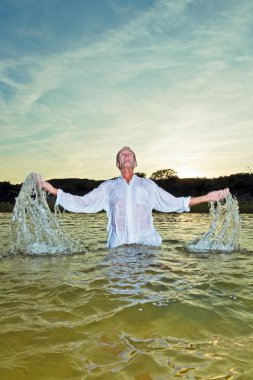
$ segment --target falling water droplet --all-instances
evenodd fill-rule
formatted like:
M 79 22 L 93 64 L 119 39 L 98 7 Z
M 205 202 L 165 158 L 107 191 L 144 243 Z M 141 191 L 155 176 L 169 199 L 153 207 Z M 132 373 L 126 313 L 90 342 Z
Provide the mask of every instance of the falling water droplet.
M 42 190 L 41 183 L 43 179 L 39 173 L 31 173 L 26 178 L 22 186 L 19 194 L 16 200 L 12 215 L 12 234 L 13 240 L 12 249 L 12 253 L 34 254 L 57 254 L 61 253 L 70 254 L 81 251 L 77 243 L 72 241 L 68 238 L 61 225 L 57 216 L 57 212 L 53 213 L 50 210 L 46 200 L 46 193 Z
M 239 208 L 237 199 L 229 193 L 226 198 L 217 202 L 211 202 L 209 211 L 210 225 L 208 231 L 198 238 L 191 241 L 186 244 L 186 249 L 192 252 L 208 252 L 212 251 L 221 252 L 232 252 L 239 249 L 239 243 L 240 221 Z

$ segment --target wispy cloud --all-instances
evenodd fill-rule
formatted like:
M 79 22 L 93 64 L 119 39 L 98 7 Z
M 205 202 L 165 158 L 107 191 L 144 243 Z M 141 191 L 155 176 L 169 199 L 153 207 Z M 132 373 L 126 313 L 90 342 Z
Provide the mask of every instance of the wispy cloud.
M 253 9 L 252 2 L 245 0 L 241 2 L 231 1 L 229 9 L 216 0 L 206 12 L 207 2 L 194 0 L 170 1 L 152 1 L 143 9 L 131 1 L 121 10 L 121 1 L 107 1 L 106 10 L 111 19 L 104 26 L 104 33 L 94 33 L 92 27 L 96 20 L 94 13 L 85 30 L 79 25 L 80 34 L 77 42 L 77 25 L 72 45 L 68 36 L 66 45 L 63 44 L 64 32 L 53 30 L 50 22 L 48 32 L 43 36 L 47 26 L 46 17 L 40 19 L 40 27 L 34 35 L 32 25 L 23 31 L 27 38 L 43 40 L 43 49 L 29 55 L 25 46 L 23 55 L 21 45 L 18 59 L 2 55 L 0 66 L 0 102 L 1 142 L 0 159 L 4 164 L 1 173 L 3 180 L 10 172 L 15 180 L 21 180 L 24 172 L 28 172 L 32 161 L 48 177 L 82 177 L 109 178 L 117 174 L 114 165 L 114 156 L 118 148 L 126 144 L 133 146 L 138 155 L 139 169 L 148 173 L 160 168 L 169 167 L 179 171 L 183 167 L 200 175 L 218 175 L 246 170 L 252 158 L 249 142 L 252 137 L 252 70 L 251 25 Z M 50 39 L 60 40 L 60 46 L 53 51 Z M 19 174 L 15 174 L 14 166 L 17 161 Z M 117 14 L 122 23 L 112 21 Z M 57 32 L 63 35 L 56 38 Z M 48 41 L 49 50 L 45 50 Z

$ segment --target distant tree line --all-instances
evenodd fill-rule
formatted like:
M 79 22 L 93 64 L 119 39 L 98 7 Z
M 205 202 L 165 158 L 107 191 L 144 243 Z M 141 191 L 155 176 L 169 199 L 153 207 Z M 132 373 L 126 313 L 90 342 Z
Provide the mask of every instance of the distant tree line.
M 241 173 L 215 178 L 179 178 L 173 169 L 165 169 L 163 170 L 159 170 L 153 173 L 150 178 L 154 180 L 159 186 L 176 196 L 186 196 L 190 195 L 195 196 L 201 195 L 213 190 L 228 187 L 230 188 L 231 193 L 237 197 L 239 201 L 253 202 L 253 172 Z M 49 181 L 55 187 L 60 188 L 67 192 L 78 195 L 83 195 L 94 189 L 104 181 L 98 180 L 71 178 L 66 179 L 53 179 Z M 0 203 L 6 202 L 13 205 L 22 185 L 12 185 L 9 181 L 0 182 Z M 143 178 L 147 177 L 145 173 L 139 172 L 137 175 Z

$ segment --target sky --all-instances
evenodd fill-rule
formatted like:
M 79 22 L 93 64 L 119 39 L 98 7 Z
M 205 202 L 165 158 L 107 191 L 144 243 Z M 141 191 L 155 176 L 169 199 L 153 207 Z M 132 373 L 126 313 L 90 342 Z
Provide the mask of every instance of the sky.
M 114 163 L 117 151 L 124 146 L 130 146 L 136 153 L 138 165 L 137 171 L 146 173 L 148 177 L 157 170 L 168 168 L 175 170 L 180 177 L 216 177 L 238 173 L 249 172 L 253 167 L 253 22 L 253 0 L 42 0 L 1 0 L 0 18 L 0 180 L 21 183 L 32 171 L 39 172 L 45 179 L 67 178 L 110 179 L 120 174 Z

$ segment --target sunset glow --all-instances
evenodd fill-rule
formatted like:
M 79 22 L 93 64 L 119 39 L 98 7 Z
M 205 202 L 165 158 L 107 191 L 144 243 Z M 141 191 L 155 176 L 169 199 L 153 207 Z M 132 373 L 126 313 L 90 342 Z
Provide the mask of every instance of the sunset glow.
M 102 179 L 114 178 L 118 173 L 115 163 L 116 152 L 123 146 L 128 145 L 137 153 L 138 170 L 149 174 L 162 168 L 171 168 L 177 171 L 180 177 L 213 177 L 247 171 L 253 162 L 252 143 L 253 138 L 252 119 L 253 66 L 252 37 L 253 2 L 248 0 L 223 2 L 219 0 L 151 0 L 143 1 L 103 0 L 66 2 L 61 0 L 37 2 L 9 0 L 1 5 L 0 26 L 1 49 L 0 54 L 0 121 L 1 125 L 0 152 L 1 171 L 0 180 L 9 180 L 14 183 L 19 183 L 32 171 L 40 172 L 46 179 L 72 177 Z

